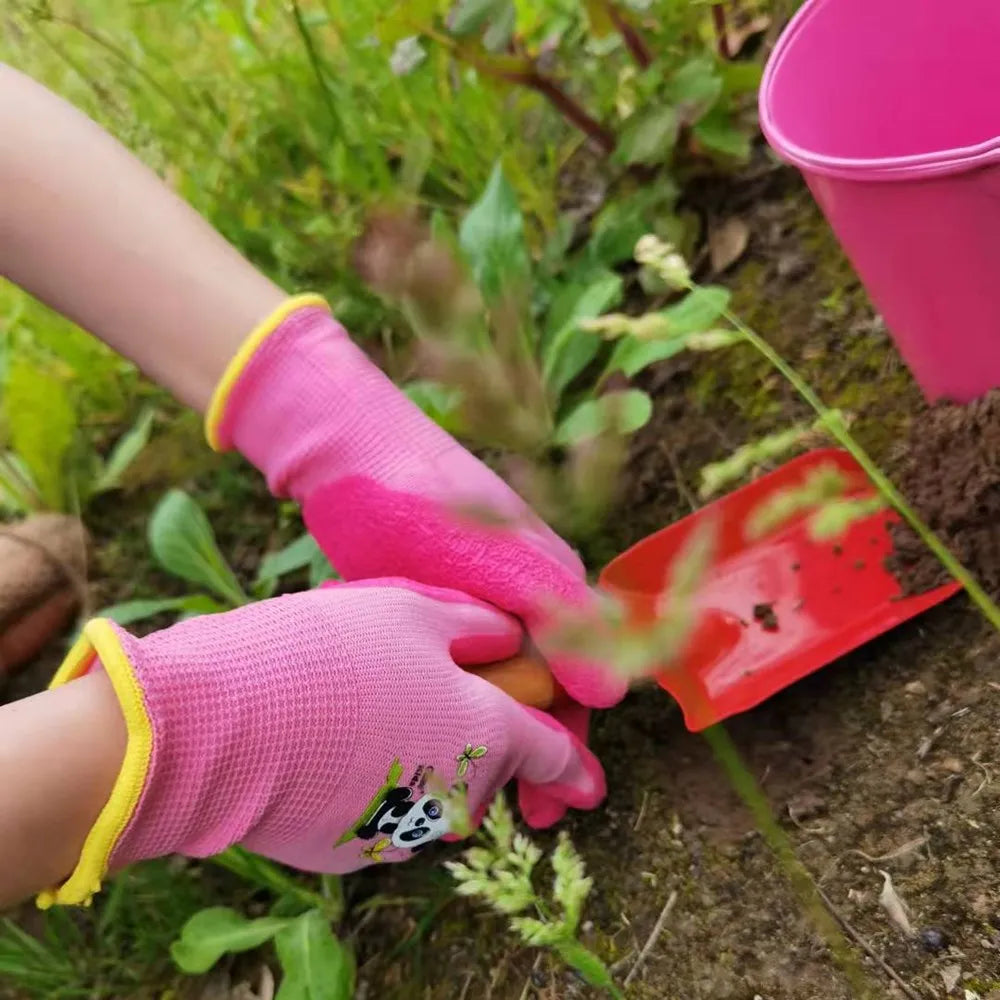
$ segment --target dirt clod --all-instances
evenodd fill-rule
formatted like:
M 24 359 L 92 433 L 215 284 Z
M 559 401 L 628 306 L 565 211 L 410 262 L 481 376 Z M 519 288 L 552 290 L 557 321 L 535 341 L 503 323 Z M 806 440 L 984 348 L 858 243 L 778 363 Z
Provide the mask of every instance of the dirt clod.
M 767 631 L 777 631 L 779 627 L 779 620 L 772 604 L 768 603 L 761 603 L 754 606 L 753 613 L 753 617 Z
M 942 402 L 914 418 L 909 433 L 905 458 L 896 474 L 897 483 L 928 525 L 995 599 L 1000 597 L 1000 532 L 996 531 L 1000 516 L 1000 390 L 995 390 L 965 407 Z M 899 579 L 906 594 L 921 593 L 948 582 L 948 574 L 910 526 L 901 524 L 890 527 L 896 549 L 885 565 Z
M 928 928 L 921 931 L 920 936 L 921 944 L 926 951 L 933 953 L 938 952 L 948 947 L 949 943 L 948 936 L 941 930 L 934 928 Z

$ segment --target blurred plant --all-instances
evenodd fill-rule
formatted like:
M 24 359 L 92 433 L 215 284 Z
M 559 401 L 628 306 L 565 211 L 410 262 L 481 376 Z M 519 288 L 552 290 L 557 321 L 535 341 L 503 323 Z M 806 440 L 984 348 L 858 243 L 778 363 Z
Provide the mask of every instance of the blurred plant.
M 196 500 L 182 490 L 176 489 L 168 492 L 157 505 L 150 519 L 148 537 L 154 560 L 167 572 L 204 590 L 176 597 L 137 599 L 106 607 L 99 613 L 123 625 L 169 613 L 177 613 L 183 618 L 224 611 L 272 596 L 276 591 L 280 578 L 294 572 L 307 570 L 311 587 L 335 577 L 332 568 L 310 535 L 305 534 L 278 551 L 265 555 L 261 560 L 249 594 L 242 588 L 234 572 L 220 550 L 209 520 Z
M 169 951 L 179 970 L 192 975 L 205 974 L 225 956 L 246 952 L 273 941 L 283 978 L 276 996 L 282 1000 L 349 1000 L 354 995 L 355 963 L 352 950 L 335 932 L 344 915 L 344 902 L 340 877 L 322 876 L 318 893 L 285 873 L 278 865 L 236 846 L 209 860 L 272 895 L 268 916 L 251 919 L 229 907 L 209 907 L 192 915 Z
M 701 470 L 700 496 L 705 500 L 718 493 L 722 488 L 752 473 L 758 468 L 794 450 L 808 446 L 827 435 L 824 426 L 825 422 L 822 418 L 811 424 L 798 424 L 786 430 L 773 433 L 741 447 L 726 459 L 706 466 Z M 844 419 L 838 411 L 830 411 L 834 419 Z
M 555 214 L 552 181 L 566 134 L 525 127 L 525 109 L 466 76 L 449 72 L 451 57 L 444 51 L 425 52 L 404 79 L 395 74 L 373 37 L 382 5 L 338 0 L 270 4 L 225 0 L 186 0 L 179 18 L 177 4 L 161 0 L 112 6 L 100 0 L 11 0 L 0 15 L 0 57 L 74 102 L 119 138 L 219 229 L 240 251 L 284 287 L 313 288 L 329 298 L 342 322 L 358 335 L 382 334 L 387 315 L 353 276 L 344 255 L 367 207 L 394 196 L 451 211 L 473 199 L 501 151 L 519 166 L 513 179 L 533 213 L 550 220 Z
M 127 470 L 148 442 L 155 417 L 151 406 L 143 406 L 131 427 L 116 441 L 105 444 L 107 423 L 120 423 L 121 411 L 131 405 L 130 393 L 121 386 L 131 381 L 127 366 L 100 345 L 83 344 L 84 335 L 7 288 L 0 288 L 0 309 L 7 307 L 7 329 L 0 339 L 0 511 L 20 515 L 41 511 L 76 513 L 94 497 L 119 487 Z
M 550 899 L 535 890 L 532 877 L 543 856 L 542 851 L 523 834 L 515 832 L 513 817 L 501 792 L 494 801 L 484 821 L 480 844 L 466 850 L 463 862 L 450 862 L 445 865 L 456 880 L 458 894 L 480 898 L 499 913 L 508 917 L 511 928 L 527 946 L 549 948 L 589 984 L 604 990 L 615 998 L 624 997 L 604 963 L 578 939 L 583 906 L 592 887 L 592 880 L 586 876 L 584 864 L 564 830 L 548 860 L 554 874 Z
M 724 289 L 706 289 L 673 305 L 662 314 L 674 339 L 651 342 L 631 330 L 617 331 L 619 343 L 609 347 L 595 318 L 624 298 L 624 282 L 614 268 L 629 261 L 636 239 L 648 222 L 649 198 L 637 197 L 596 219 L 588 242 L 576 253 L 567 252 L 572 234 L 563 229 L 536 259 L 531 254 L 523 214 L 499 163 L 481 197 L 470 209 L 454 234 L 439 215 L 426 226 L 411 214 L 384 212 L 374 216 L 355 249 L 356 266 L 373 289 L 401 311 L 416 335 L 415 363 L 419 378 L 402 379 L 410 397 L 447 430 L 481 448 L 501 450 L 509 477 L 545 518 L 575 537 L 593 530 L 611 499 L 628 437 L 648 422 L 653 408 L 649 396 L 626 382 L 651 364 L 693 344 L 700 350 L 712 347 L 705 340 L 729 299 Z
M 729 61 L 731 45 L 715 53 L 718 24 L 707 5 L 633 0 L 586 0 L 582 3 L 555 0 L 531 5 L 507 0 L 398 0 L 382 18 L 379 35 L 384 44 L 393 46 L 398 71 L 405 73 L 413 61 L 399 57 L 425 39 L 487 79 L 536 93 L 599 149 L 623 166 L 653 166 L 670 162 L 679 147 L 741 160 L 750 151 L 747 133 L 733 118 L 741 108 L 741 98 L 756 90 L 760 70 L 754 63 Z M 744 29 L 750 34 L 767 26 L 758 20 Z M 570 81 L 559 67 L 572 66 Z
M 551 610 L 551 625 L 545 635 L 546 650 L 606 665 L 629 680 L 635 681 L 677 668 L 699 623 L 697 595 L 711 564 L 718 539 L 718 526 L 713 518 L 700 519 L 681 547 L 664 578 L 663 588 L 652 607 L 639 616 L 631 612 L 625 599 L 609 594 L 601 594 L 595 607 L 579 609 L 554 606 Z
M 1000 606 L 993 602 L 975 578 L 937 537 L 879 466 L 850 432 L 849 422 L 844 415 L 826 405 L 802 376 L 760 335 L 726 307 L 721 316 L 738 336 L 737 342 L 746 343 L 763 356 L 816 414 L 823 429 L 855 459 L 876 488 L 885 505 L 894 508 L 935 555 L 953 578 L 959 582 L 987 620 L 1000 632 Z M 667 283 L 690 294 L 699 290 L 682 258 L 674 247 L 649 234 L 641 240 L 637 248 L 637 257 Z M 863 517 L 870 504 L 845 498 L 831 502 L 826 512 L 820 514 L 813 528 L 829 537 L 838 530 L 846 530 L 852 519 Z

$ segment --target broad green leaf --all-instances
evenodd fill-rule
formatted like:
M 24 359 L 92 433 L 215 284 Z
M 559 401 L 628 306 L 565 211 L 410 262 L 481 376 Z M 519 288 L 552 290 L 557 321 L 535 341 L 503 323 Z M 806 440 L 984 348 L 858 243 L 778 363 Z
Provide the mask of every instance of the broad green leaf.
M 597 956 L 578 941 L 570 939 L 556 945 L 555 949 L 564 962 L 577 971 L 588 984 L 611 992 L 612 996 L 619 997 L 623 996 L 606 966 Z
M 558 219 L 543 248 L 540 257 L 539 262 L 543 270 L 550 273 L 557 273 L 564 267 L 575 232 L 577 223 L 571 215 L 561 215 Z
M 354 992 L 355 966 L 352 952 L 335 935 L 328 922 L 318 910 L 312 910 L 298 918 L 276 936 L 275 945 L 283 973 L 283 979 L 275 1000 L 350 1000 Z
M 676 109 L 668 103 L 645 108 L 630 116 L 625 123 L 614 154 L 614 161 L 624 165 L 657 165 L 666 161 L 673 151 L 679 130 L 679 119 Z
M 340 577 L 326 556 L 322 551 L 317 551 L 310 565 L 309 572 L 309 581 L 311 587 L 316 587 L 325 582 L 331 580 L 340 579 Z
M 178 611 L 184 612 L 189 616 L 214 613 L 227 610 L 226 606 L 222 605 L 207 595 L 187 595 L 182 597 L 155 599 L 138 599 L 113 605 L 101 610 L 98 615 L 112 620 L 121 625 L 125 625 L 148 619 L 161 614 Z
M 548 353 L 561 336 L 565 336 L 566 327 L 576 327 L 581 320 L 593 318 L 617 305 L 621 300 L 623 284 L 620 276 L 606 269 L 602 269 L 591 273 L 588 281 L 571 281 L 558 288 L 550 306 L 541 342 L 543 351 Z
M 225 907 L 213 907 L 201 911 L 190 918 L 182 929 L 181 936 L 171 947 L 171 955 L 176 965 L 187 974 L 196 975 L 206 973 L 223 955 L 248 951 L 265 943 L 290 926 L 292 922 L 287 919 L 268 917 L 250 920 L 233 910 Z
M 449 28 L 452 34 L 457 37 L 465 37 L 478 31 L 488 22 L 496 18 L 502 12 L 507 0 L 461 0 L 454 9 L 449 22 Z
M 461 425 L 460 415 L 463 394 L 460 388 L 443 384 L 428 380 L 417 380 L 403 387 L 405 394 L 431 419 L 440 426 L 451 433 L 459 432 Z
M 610 200 L 595 219 L 584 253 L 590 264 L 605 267 L 614 267 L 632 260 L 636 243 L 643 234 L 658 231 L 665 217 L 672 217 L 678 193 L 676 188 L 668 178 L 660 178 L 655 185 L 644 187 L 626 198 Z
M 617 29 L 614 20 L 611 15 L 609 0 L 584 0 L 584 4 L 589 30 L 593 37 L 600 40 L 615 33 Z
M 669 338 L 645 341 L 632 337 L 624 337 L 617 343 L 605 369 L 605 377 L 619 371 L 631 378 L 651 365 L 667 359 L 683 352 L 686 348 L 684 337 Z
M 153 513 L 148 530 L 150 544 L 155 558 L 165 569 L 190 582 L 206 587 L 234 606 L 245 604 L 248 600 L 231 569 L 219 550 L 211 527 L 206 516 L 195 500 L 183 491 L 175 489 L 170 491 L 161 499 Z
M 676 107 L 681 120 L 687 123 L 695 122 L 705 115 L 716 102 L 722 93 L 723 83 L 712 60 L 699 58 L 690 61 L 680 68 L 670 79 L 667 89 L 667 100 Z
M 118 487 L 124 474 L 148 443 L 154 419 L 154 412 L 152 408 L 146 408 L 141 413 L 133 427 L 121 437 L 112 450 L 90 492 L 95 495 Z
M 67 460 L 76 432 L 77 424 L 74 406 L 63 378 L 23 358 L 13 358 L 9 364 L 2 399 L 4 423 L 7 429 L 8 443 L 27 469 L 43 503 L 51 510 L 63 510 L 68 501 Z
M 493 170 L 486 188 L 479 200 L 471 207 L 462 222 L 459 235 L 460 245 L 476 282 L 487 301 L 494 300 L 504 289 L 525 279 L 529 270 L 529 261 L 524 236 L 523 218 L 514 191 L 506 179 L 499 162 Z
M 420 191 L 434 157 L 434 148 L 433 141 L 428 133 L 422 130 L 415 130 L 404 145 L 402 162 L 399 173 L 399 187 L 409 193 L 416 194 Z
M 603 341 L 598 334 L 580 329 L 580 321 L 601 315 L 620 301 L 622 294 L 622 281 L 619 275 L 606 272 L 580 292 L 559 329 L 548 337 L 543 356 L 543 377 L 553 399 L 558 400 L 564 390 L 597 354 Z
M 750 156 L 751 148 L 750 138 L 746 131 L 738 127 L 722 108 L 714 108 L 694 126 L 693 132 L 697 139 L 709 150 L 744 162 Z
M 686 339 L 690 336 L 711 330 L 727 308 L 731 292 L 720 286 L 700 286 L 689 293 L 679 302 L 659 313 L 667 322 L 667 336 L 651 340 L 641 340 L 634 337 L 624 337 L 617 343 L 605 369 L 604 376 L 620 371 L 631 378 L 650 365 L 671 358 L 687 349 Z
M 38 506 L 38 490 L 25 463 L 13 452 L 0 452 L 0 506 L 12 513 L 25 514 Z
M 558 426 L 553 443 L 562 446 L 571 446 L 594 438 L 607 431 L 613 431 L 624 436 L 632 433 L 646 424 L 652 415 L 652 402 L 649 396 L 640 390 L 631 389 L 623 391 L 609 393 L 581 404 Z
M 506 50 L 515 32 L 517 21 L 517 11 L 513 0 L 502 0 L 490 22 L 489 26 L 483 36 L 483 45 L 489 52 L 501 52 Z
M 728 289 L 715 285 L 706 285 L 695 288 L 680 301 L 664 310 L 663 315 L 668 320 L 671 336 L 685 336 L 689 334 L 707 331 L 715 325 L 728 307 L 731 295 Z
M 744 60 L 731 60 L 723 62 L 717 66 L 717 71 L 721 77 L 723 85 L 723 96 L 736 96 L 755 93 L 759 88 L 763 74 L 763 66 L 760 62 Z
M 439 6 L 439 0 L 398 0 L 377 19 L 376 37 L 384 46 L 393 46 L 401 40 L 414 34 L 414 31 L 422 31 L 432 25 Z
M 309 566 L 320 549 L 312 535 L 306 533 L 276 552 L 266 554 L 261 561 L 257 576 L 258 581 L 275 580 L 283 576 Z

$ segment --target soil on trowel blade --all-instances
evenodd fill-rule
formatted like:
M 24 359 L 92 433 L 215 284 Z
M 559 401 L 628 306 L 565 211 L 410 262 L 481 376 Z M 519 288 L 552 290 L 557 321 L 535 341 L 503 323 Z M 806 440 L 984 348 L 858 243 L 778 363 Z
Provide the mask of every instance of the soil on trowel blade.
M 895 477 L 899 486 L 927 524 L 970 571 L 994 599 L 1000 598 L 1000 390 L 995 390 L 967 406 L 939 403 L 914 419 L 910 428 L 907 453 Z M 908 525 L 892 527 L 895 551 L 885 565 L 899 579 L 906 595 L 921 593 L 948 582 L 950 578 L 933 554 Z

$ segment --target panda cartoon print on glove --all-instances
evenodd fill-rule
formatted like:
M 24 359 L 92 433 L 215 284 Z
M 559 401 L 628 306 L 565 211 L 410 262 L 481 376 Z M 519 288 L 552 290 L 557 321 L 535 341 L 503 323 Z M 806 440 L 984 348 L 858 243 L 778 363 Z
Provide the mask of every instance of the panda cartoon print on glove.
M 362 856 L 376 863 L 394 859 L 383 856 L 388 852 L 404 852 L 409 856 L 451 833 L 448 798 L 465 793 L 466 783 L 460 779 L 469 769 L 459 766 L 455 782 L 449 787 L 436 777 L 434 766 L 419 764 L 407 786 L 399 784 L 405 769 L 398 758 L 392 762 L 384 784 L 371 800 L 358 821 L 341 836 L 335 848 L 356 839 L 367 843 L 361 852 Z M 475 746 L 474 759 L 481 759 L 488 752 L 486 746 Z M 465 757 L 464 752 L 454 758 L 460 763 Z
M 368 840 L 380 835 L 389 839 L 393 847 L 400 849 L 418 850 L 449 832 L 449 825 L 444 802 L 433 794 L 424 794 L 414 801 L 413 788 L 404 787 L 391 790 L 368 822 L 357 830 L 357 837 Z

